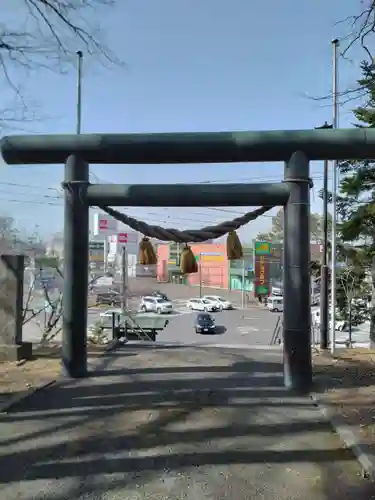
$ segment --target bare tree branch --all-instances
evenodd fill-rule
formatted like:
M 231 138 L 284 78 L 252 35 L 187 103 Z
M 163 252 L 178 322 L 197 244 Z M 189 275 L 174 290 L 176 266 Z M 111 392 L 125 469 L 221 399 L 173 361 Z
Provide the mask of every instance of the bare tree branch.
M 346 31 L 346 35 L 340 37 L 340 47 L 341 49 L 340 56 L 347 60 L 351 60 L 350 55 L 354 47 L 359 45 L 363 51 L 364 57 L 359 61 L 355 61 L 358 67 L 366 62 L 369 66 L 374 64 L 374 58 L 371 48 L 374 44 L 375 38 L 375 0 L 360 0 L 359 14 L 349 16 L 337 22 L 336 26 L 340 25 Z M 366 95 L 366 91 L 361 84 L 357 82 L 347 89 L 338 92 L 337 97 L 339 106 L 360 100 Z M 322 96 L 315 96 L 305 95 L 308 99 L 322 103 L 323 106 L 331 106 L 332 92 Z
M 363 0 L 361 3 L 363 10 L 357 15 L 349 16 L 343 20 L 338 22 L 337 24 L 347 24 L 349 29 L 348 33 L 345 37 L 341 38 L 341 41 L 345 41 L 346 45 L 341 53 L 342 57 L 347 57 L 354 45 L 359 43 L 368 58 L 368 62 L 373 63 L 373 57 L 369 45 L 369 41 L 375 32 L 375 0 Z M 365 7 L 366 3 L 368 7 Z
M 116 0 L 12 0 L 12 7 L 9 20 L 0 22 L 0 73 L 3 77 L 5 85 L 16 104 L 7 107 L 5 115 L 1 113 L 1 123 L 32 121 L 36 118 L 35 114 L 29 111 L 35 107 L 31 105 L 22 83 L 39 71 L 57 72 L 63 74 L 67 73 L 70 67 L 75 64 L 77 50 L 83 51 L 86 57 L 107 67 L 114 65 L 124 67 L 123 61 L 112 52 L 106 44 L 99 27 L 100 20 L 107 11 L 116 4 Z

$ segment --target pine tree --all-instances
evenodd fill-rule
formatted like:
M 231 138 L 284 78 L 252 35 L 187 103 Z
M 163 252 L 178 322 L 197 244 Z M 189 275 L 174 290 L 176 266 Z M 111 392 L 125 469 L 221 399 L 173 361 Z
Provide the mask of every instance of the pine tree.
M 352 245 L 350 258 L 354 261 L 356 266 L 360 266 L 371 273 L 372 299 L 372 304 L 370 316 L 370 336 L 371 344 L 375 344 L 375 188 L 375 159 L 362 161 L 354 160 L 340 162 L 339 167 L 341 176 L 337 204 L 338 213 L 342 222 L 338 226 L 340 239 L 344 242 L 348 242 Z M 375 65 L 366 63 L 361 64 L 362 77 L 358 82 L 364 92 L 364 103 L 352 112 L 357 120 L 356 127 L 375 127 Z

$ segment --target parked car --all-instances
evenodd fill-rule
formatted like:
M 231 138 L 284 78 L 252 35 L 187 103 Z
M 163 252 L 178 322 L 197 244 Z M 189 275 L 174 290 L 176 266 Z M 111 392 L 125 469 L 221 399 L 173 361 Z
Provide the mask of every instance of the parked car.
M 267 298 L 267 307 L 270 311 L 275 312 L 283 312 L 283 297 L 281 296 L 271 296 Z
M 151 296 L 160 298 L 166 301 L 170 302 L 170 300 L 167 295 L 162 292 L 158 291 L 153 291 L 151 294 Z
M 109 306 L 121 305 L 121 296 L 118 292 L 114 291 L 110 291 L 106 292 L 101 292 L 96 295 L 96 305 L 111 305 Z
M 173 313 L 173 306 L 170 301 L 166 301 L 159 297 L 150 296 L 146 296 L 141 299 L 140 310 L 143 312 L 155 312 L 159 314 Z
M 189 299 L 187 303 L 187 307 L 192 310 L 202 311 L 207 312 L 213 312 L 218 310 L 216 303 L 202 298 L 191 298 L 193 299 Z
M 207 295 L 202 298 L 213 302 L 217 305 L 219 311 L 220 310 L 229 310 L 233 309 L 233 306 L 231 302 L 219 296 Z
M 215 331 L 216 327 L 214 318 L 208 313 L 201 313 L 197 315 L 195 322 L 195 331 L 197 334 L 202 333 L 215 333 Z

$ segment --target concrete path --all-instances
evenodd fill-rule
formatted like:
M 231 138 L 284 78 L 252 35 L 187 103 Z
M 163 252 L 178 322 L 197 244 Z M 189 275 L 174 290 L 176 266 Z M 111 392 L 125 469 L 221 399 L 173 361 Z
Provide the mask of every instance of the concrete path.
M 38 393 L 6 415 L 0 415 L 0 499 L 5 500 L 109 500 L 214 499 L 321 500 L 374 499 L 371 484 L 361 479 L 358 465 L 349 452 L 344 450 L 328 424 L 308 399 L 294 397 L 285 391 L 282 384 L 280 351 L 274 350 L 238 350 L 192 347 L 125 347 L 108 354 L 92 378 L 76 381 L 65 381 Z

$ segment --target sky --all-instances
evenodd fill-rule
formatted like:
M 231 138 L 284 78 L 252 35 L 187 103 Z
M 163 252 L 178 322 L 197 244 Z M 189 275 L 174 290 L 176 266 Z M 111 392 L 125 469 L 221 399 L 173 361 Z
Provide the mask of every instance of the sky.
M 309 129 L 332 121 L 331 101 L 313 99 L 330 94 L 332 79 L 332 58 L 331 39 L 345 36 L 349 30 L 348 24 L 336 22 L 359 12 L 360 4 L 357 0 L 316 0 L 312 2 L 244 0 L 119 0 L 114 8 L 90 13 L 93 23 L 100 23 L 103 40 L 126 65 L 106 68 L 84 57 L 83 76 L 82 133 L 119 133 L 296 129 Z M 44 239 L 63 229 L 63 214 L 60 184 L 63 178 L 63 165 L 2 166 L 0 170 L 0 214 L 14 217 L 21 229 L 28 232 L 37 230 Z M 247 182 L 269 182 L 283 179 L 282 163 L 245 164 L 173 165 L 93 165 L 90 170 L 93 181 L 122 183 Z M 27 96 L 35 105 L 41 119 L 26 126 L 28 133 L 74 133 L 76 124 L 76 74 L 73 67 L 64 75 L 40 67 L 27 78 Z M 222 210 L 196 208 L 186 209 L 129 208 L 125 212 L 153 224 L 180 228 L 197 228 L 232 218 L 251 209 L 247 207 Z M 340 90 L 348 88 L 357 80 L 362 53 L 355 49 L 350 53 L 351 60 L 340 59 L 339 76 Z M 323 162 L 312 162 L 311 171 L 315 185 L 311 199 L 313 212 L 321 212 L 322 206 L 317 194 L 322 184 Z M 271 216 L 263 216 L 240 231 L 242 238 L 249 240 L 270 228 Z M 24 2 L 16 2 L 5 12 L 9 19 L 27 19 Z M 350 103 L 340 108 L 339 127 L 352 126 Z M 9 89 L 0 98 L 0 109 L 8 105 Z M 17 67 L 12 65 L 13 74 L 17 76 Z M 5 90 L 8 83 L 3 78 L 2 85 Z M 19 133 L 15 124 L 12 133 Z

